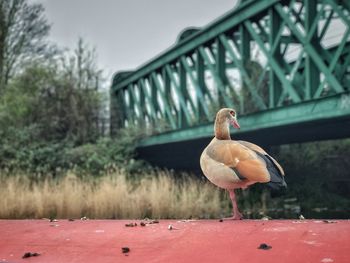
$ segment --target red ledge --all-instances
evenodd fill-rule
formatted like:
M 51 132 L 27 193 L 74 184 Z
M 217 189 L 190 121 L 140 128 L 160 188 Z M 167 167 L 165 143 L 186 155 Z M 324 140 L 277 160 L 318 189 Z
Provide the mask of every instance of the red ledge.
M 0 262 L 43 262 L 48 263 L 87 262 L 102 263 L 117 262 L 202 262 L 212 262 L 287 263 L 305 262 L 336 263 L 350 263 L 350 220 L 244 220 L 240 221 L 196 220 L 179 221 L 175 220 L 159 220 L 159 223 L 140 225 L 141 220 L 77 220 L 73 221 L 61 220 L 54 222 L 47 220 L 0 220 Z M 41 254 L 35 257 L 21 258 L 27 252 Z M 121 252 L 123 247 L 127 247 L 130 251 L 126 253 Z M 138 223 L 133 227 L 125 227 L 129 223 Z

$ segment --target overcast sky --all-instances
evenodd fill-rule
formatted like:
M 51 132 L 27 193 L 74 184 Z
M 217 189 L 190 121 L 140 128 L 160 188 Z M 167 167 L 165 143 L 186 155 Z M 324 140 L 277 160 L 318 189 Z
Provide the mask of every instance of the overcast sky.
M 74 48 L 80 35 L 91 45 L 97 48 L 99 67 L 104 70 L 106 76 L 110 79 L 113 73 L 120 70 L 134 69 L 172 45 L 176 41 L 177 35 L 187 26 L 204 26 L 228 11 L 235 6 L 236 0 L 136 0 L 31 0 L 31 2 L 39 2 L 43 4 L 46 10 L 46 15 L 52 26 L 50 38 L 60 46 Z

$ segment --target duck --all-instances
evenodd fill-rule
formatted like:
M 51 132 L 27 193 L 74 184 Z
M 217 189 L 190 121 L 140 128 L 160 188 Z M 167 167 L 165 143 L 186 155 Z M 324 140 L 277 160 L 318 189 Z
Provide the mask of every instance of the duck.
M 232 140 L 230 134 L 230 124 L 236 129 L 241 129 L 237 119 L 237 114 L 236 110 L 229 108 L 222 108 L 217 112 L 214 124 L 214 132 L 215 136 L 205 148 L 200 157 L 200 166 L 203 173 L 208 180 L 219 188 L 226 189 L 229 193 L 232 204 L 233 216 L 227 219 L 239 220 L 243 218 L 242 214 L 238 208 L 235 189 L 245 189 L 254 184 L 259 183 L 267 184 L 271 188 L 276 191 L 288 188 L 285 179 L 285 173 L 281 165 L 261 147 L 253 143 L 240 140 Z

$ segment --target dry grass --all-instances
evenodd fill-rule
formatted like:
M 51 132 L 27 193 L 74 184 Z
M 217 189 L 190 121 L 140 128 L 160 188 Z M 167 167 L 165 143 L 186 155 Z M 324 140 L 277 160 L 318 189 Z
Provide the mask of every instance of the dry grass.
M 208 218 L 218 217 L 229 212 L 228 204 L 222 196 L 223 192 L 209 183 L 189 178 L 176 180 L 166 172 L 162 171 L 154 174 L 142 174 L 138 180 L 130 179 L 122 172 L 116 172 L 97 178 L 90 177 L 81 179 L 71 172 L 59 179 L 31 180 L 26 176 L 22 175 L 8 176 L 0 176 L 0 218 L 41 218 L 45 217 L 64 218 L 78 218 L 85 216 L 92 218 L 146 218 Z

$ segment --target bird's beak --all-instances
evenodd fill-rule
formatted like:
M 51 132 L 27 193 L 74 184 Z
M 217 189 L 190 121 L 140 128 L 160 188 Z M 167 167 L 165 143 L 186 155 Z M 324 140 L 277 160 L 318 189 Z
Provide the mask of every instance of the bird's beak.
M 236 118 L 232 118 L 230 121 L 231 124 L 234 128 L 239 129 L 240 129 L 240 126 Z

